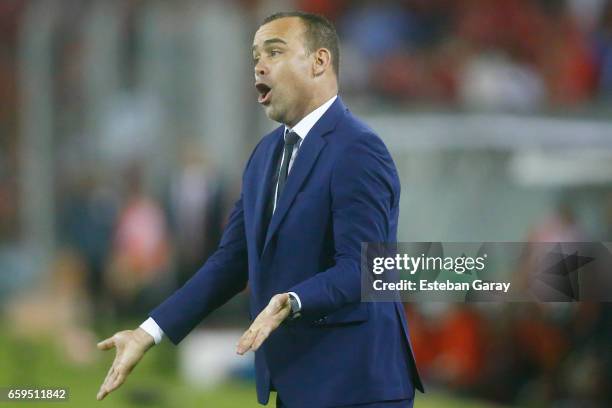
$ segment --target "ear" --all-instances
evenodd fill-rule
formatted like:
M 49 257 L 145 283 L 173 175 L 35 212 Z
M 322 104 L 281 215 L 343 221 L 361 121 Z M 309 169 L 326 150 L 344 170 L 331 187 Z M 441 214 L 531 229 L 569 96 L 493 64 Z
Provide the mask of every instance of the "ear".
M 327 69 L 331 69 L 331 54 L 329 50 L 325 48 L 318 48 L 313 54 L 314 58 L 313 63 L 313 73 L 315 77 L 319 76 L 325 73 Z

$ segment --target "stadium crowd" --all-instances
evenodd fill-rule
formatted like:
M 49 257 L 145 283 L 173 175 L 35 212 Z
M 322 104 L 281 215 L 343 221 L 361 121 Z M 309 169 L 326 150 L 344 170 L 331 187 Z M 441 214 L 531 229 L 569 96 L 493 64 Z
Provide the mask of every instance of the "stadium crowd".
M 558 109 L 583 109 L 605 106 L 612 98 L 612 0 L 493 0 L 409 0 L 399 1 L 297 0 L 296 8 L 326 15 L 337 24 L 342 42 L 342 90 L 349 98 L 398 110 L 410 108 L 506 110 L 530 113 Z M 117 318 L 118 310 L 136 320 L 190 276 L 215 247 L 237 188 L 220 177 L 210 159 L 187 144 L 181 151 L 180 165 L 159 194 L 150 193 L 142 178 L 143 163 L 136 160 L 119 172 L 120 188 L 92 169 L 77 171 L 62 166 L 65 143 L 57 143 L 56 226 L 58 245 L 55 262 L 49 266 L 50 278 L 35 286 L 47 296 L 26 296 L 21 288 L 0 276 L 0 310 L 26 333 L 72 327 L 65 340 L 75 362 L 88 362 L 92 351 L 84 341 L 94 340 L 95 320 Z M 433 304 L 406 304 L 416 356 L 427 385 L 504 404 L 574 404 L 578 406 L 603 406 L 612 402 L 612 308 L 606 303 L 477 305 Z M 4 1 L 0 3 L 0 205 L 0 269 L 13 266 L 12 249 L 20 237 L 19 164 L 19 21 L 28 2 Z M 57 48 L 59 65 L 55 71 L 57 91 L 56 109 L 64 122 L 79 115 L 75 70 L 80 69 L 78 42 L 65 37 Z M 135 19 L 147 2 L 124 1 L 124 36 L 129 40 Z M 279 5 L 276 1 L 237 0 L 254 19 Z M 242 325 L 232 310 L 221 316 Z M 77 18 L 80 5 L 68 13 L 67 22 Z M 612 216 L 599 220 L 609 225 L 608 232 L 612 234 Z M 42 315 L 62 323 L 44 325 Z M 590 237 L 594 240 L 612 241 L 612 235 Z

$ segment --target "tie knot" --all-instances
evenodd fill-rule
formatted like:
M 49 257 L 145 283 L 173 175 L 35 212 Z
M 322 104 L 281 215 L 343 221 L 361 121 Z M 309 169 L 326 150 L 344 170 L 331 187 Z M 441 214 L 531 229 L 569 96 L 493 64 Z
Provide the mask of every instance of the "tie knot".
M 285 145 L 287 145 L 291 146 L 295 145 L 300 138 L 297 133 L 293 132 L 288 132 L 284 137 Z

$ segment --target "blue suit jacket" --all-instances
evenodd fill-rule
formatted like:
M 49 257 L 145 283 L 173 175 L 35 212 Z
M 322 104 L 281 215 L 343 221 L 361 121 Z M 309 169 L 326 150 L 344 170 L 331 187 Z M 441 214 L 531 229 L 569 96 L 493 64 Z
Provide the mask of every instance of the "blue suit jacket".
M 283 145 L 283 125 L 265 136 L 255 148 L 244 170 L 241 198 L 235 204 L 218 249 L 187 283 L 150 314 L 173 343 L 177 344 L 210 312 L 250 285 L 250 318 L 256 317 L 274 294 L 292 291 L 297 293 L 302 302 L 302 317 L 283 324 L 271 334 L 255 356 L 258 401 L 267 404 L 272 383 L 287 406 L 314 408 L 388 400 L 412 398 L 416 388 L 423 390 L 412 354 L 406 320 L 400 303 L 361 303 L 360 259 L 362 242 L 396 242 L 400 185 L 393 160 L 382 141 L 371 129 L 354 117 L 338 98 L 310 131 L 300 148 L 266 233 L 262 220 L 272 186 L 273 172 Z

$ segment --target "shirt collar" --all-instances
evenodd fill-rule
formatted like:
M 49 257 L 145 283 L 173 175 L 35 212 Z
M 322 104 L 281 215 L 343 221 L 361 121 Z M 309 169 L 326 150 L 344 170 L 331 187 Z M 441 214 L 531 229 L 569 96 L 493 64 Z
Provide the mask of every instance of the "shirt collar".
M 285 125 L 285 133 L 292 131 L 294 132 L 303 140 L 314 126 L 329 108 L 337 98 L 337 94 L 323 104 L 311 112 L 302 119 L 291 129 Z

